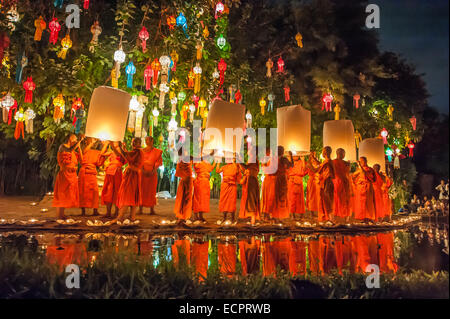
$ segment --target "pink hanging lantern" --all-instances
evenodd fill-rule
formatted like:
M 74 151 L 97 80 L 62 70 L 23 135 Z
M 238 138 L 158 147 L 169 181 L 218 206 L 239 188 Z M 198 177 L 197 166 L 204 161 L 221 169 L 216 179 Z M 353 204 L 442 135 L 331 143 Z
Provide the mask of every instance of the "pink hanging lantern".
M 83 4 L 83 8 L 86 10 L 90 9 L 89 8 L 90 2 L 90 0 L 84 0 Z
M 61 30 L 61 26 L 57 19 L 58 18 L 53 18 L 51 22 L 49 24 L 50 35 L 49 42 L 54 45 L 55 44 L 57 43 L 59 32 Z
M 329 93 L 328 93 L 323 96 L 322 101 L 323 102 L 322 111 L 325 109 L 326 111 L 331 112 L 332 110 L 331 104 L 333 100 L 333 96 Z
M 353 101 L 356 109 L 360 108 L 359 107 L 359 104 L 360 96 L 361 95 L 357 94 L 353 96 Z
M 285 64 L 283 59 L 281 58 L 283 57 L 280 57 L 277 62 L 277 68 L 278 66 L 277 73 L 284 73 L 284 66 Z
M 147 91 L 151 89 L 151 84 L 152 84 L 151 80 L 154 74 L 154 72 L 151 66 L 149 64 L 144 71 L 144 83 Z
M 146 50 L 146 45 L 147 41 L 149 38 L 149 33 L 144 25 L 139 33 L 139 39 L 140 37 L 143 52 L 147 51 Z
M 26 81 L 23 83 L 23 87 L 26 91 L 24 102 L 27 103 L 32 103 L 33 95 L 33 91 L 35 90 L 36 86 L 32 79 L 32 77 L 28 77 Z
M 383 143 L 385 144 L 389 143 L 387 141 L 388 131 L 384 128 L 383 128 L 380 134 L 380 135 L 383 139 Z
M 416 131 L 417 120 L 415 116 L 414 116 L 410 118 L 410 121 L 414 131 L 415 129 Z

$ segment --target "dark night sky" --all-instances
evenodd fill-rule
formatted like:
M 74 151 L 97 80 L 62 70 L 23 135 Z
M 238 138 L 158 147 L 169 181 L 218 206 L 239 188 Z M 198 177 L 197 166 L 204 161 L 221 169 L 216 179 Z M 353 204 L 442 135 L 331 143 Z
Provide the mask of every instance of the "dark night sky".
M 379 31 L 381 49 L 401 54 L 409 62 L 415 65 L 418 73 L 423 74 L 430 95 L 429 104 L 443 113 L 449 114 L 449 0 L 376 0 L 368 2 L 379 5 L 381 14 Z

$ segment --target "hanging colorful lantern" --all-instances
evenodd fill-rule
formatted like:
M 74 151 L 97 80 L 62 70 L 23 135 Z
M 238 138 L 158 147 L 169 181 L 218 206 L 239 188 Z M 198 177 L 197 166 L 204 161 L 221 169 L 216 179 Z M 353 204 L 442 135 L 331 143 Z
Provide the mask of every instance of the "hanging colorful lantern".
M 102 32 L 102 29 L 99 23 L 99 21 L 95 21 L 90 30 L 92 34 L 92 38 L 90 42 L 90 46 L 89 49 L 92 53 L 93 52 L 95 47 L 98 43 L 99 36 Z
M 359 107 L 360 94 L 359 96 L 359 94 L 355 94 L 353 97 L 353 103 L 356 109 L 360 108 Z
M 417 120 L 415 116 L 414 116 L 410 118 L 410 120 L 412 127 L 414 131 L 416 130 Z
M 177 110 L 176 105 L 177 107 L 178 100 L 176 96 L 174 96 L 170 98 L 171 108 L 171 112 L 172 116 L 175 116 L 177 114 Z
M 225 47 L 227 43 L 226 38 L 222 35 L 224 34 L 220 34 L 218 38 L 217 39 L 216 43 L 218 48 L 221 50 L 223 50 Z
M 384 128 L 383 128 L 380 134 L 381 138 L 382 136 L 383 142 L 385 144 L 389 143 L 387 141 L 388 131 Z
M 43 32 L 46 28 L 46 23 L 42 16 L 39 17 L 39 18 L 34 21 L 35 29 L 36 27 L 34 38 L 35 41 L 41 41 Z
M 196 58 L 197 60 L 201 60 L 202 58 L 203 46 L 203 42 L 201 41 L 197 41 L 196 48 Z
M 230 85 L 228 89 L 229 95 L 229 101 L 232 103 L 234 103 L 235 90 L 235 86 L 234 85 Z
M 170 88 L 167 84 L 163 82 L 163 83 L 160 84 L 159 88 L 160 92 L 159 103 L 159 108 L 162 109 L 164 108 L 165 95 L 169 92 Z
M 155 107 L 152 112 L 153 120 L 153 125 L 154 127 L 158 125 L 158 117 L 160 113 Z
M 195 75 L 193 69 L 191 69 L 188 74 L 188 88 L 192 88 L 194 87 L 194 83 Z
M 235 94 L 235 98 L 234 96 L 235 103 L 240 104 L 242 99 L 242 95 L 239 89 L 238 89 L 236 93 Z
M 219 15 L 221 15 L 224 11 L 224 5 L 223 3 L 219 1 L 216 5 L 215 12 L 215 19 L 218 19 Z
M 411 141 L 410 141 L 407 146 L 409 150 L 409 157 L 413 157 L 413 151 L 415 147 L 415 144 Z
M 75 129 L 75 133 L 77 134 L 79 133 L 81 129 L 82 119 L 84 118 L 85 114 L 84 109 L 84 105 L 82 101 L 82 98 L 74 98 L 73 101 L 71 111 L 71 116 L 73 116 L 73 121 L 72 123 Z
M 55 106 L 53 118 L 54 118 L 55 123 L 59 124 L 62 118 L 63 119 L 64 118 L 65 108 L 65 102 L 62 94 L 60 94 L 55 98 L 53 100 L 53 105 Z
M 295 37 L 298 47 L 303 48 L 302 36 L 301 33 L 298 32 Z
M 285 103 L 286 101 L 287 103 L 290 99 L 290 88 L 287 84 L 284 88 Z
M 153 76 L 154 72 L 151 66 L 149 65 L 145 68 L 144 73 L 144 84 L 147 91 L 151 89 L 151 85 L 152 81 L 151 80 Z
M 205 108 L 206 108 L 207 104 L 206 100 L 203 98 L 202 98 L 198 101 L 197 116 L 202 116 Z
M 277 62 L 277 73 L 284 73 L 284 68 L 285 64 L 281 56 L 280 57 Z
M 53 18 L 51 22 L 49 24 L 50 35 L 49 42 L 54 45 L 57 43 L 59 32 L 61 30 L 61 26 L 57 19 L 58 18 Z
M 333 96 L 329 93 L 328 93 L 323 96 L 322 101 L 323 102 L 322 111 L 325 109 L 326 111 L 331 112 L 332 110 L 331 104 L 333 100 Z
M 120 76 L 120 66 L 123 62 L 124 63 L 126 56 L 125 52 L 122 50 L 122 46 L 120 45 L 118 50 L 116 51 L 115 51 L 114 55 L 115 67 L 116 71 L 115 72 L 116 79 L 117 81 Z
M 266 73 L 266 77 L 270 78 L 271 76 L 272 78 L 272 74 L 273 62 L 271 58 L 269 58 L 266 63 L 267 72 Z
M 160 69 L 161 71 L 161 65 L 158 59 L 156 57 L 151 64 L 151 65 L 153 72 L 153 87 L 156 87 L 158 81 L 159 73 Z
M 334 108 L 335 115 L 335 119 L 336 121 L 340 119 L 340 113 L 341 109 L 339 105 L 340 104 L 336 104 L 336 106 Z
M 23 140 L 24 138 L 24 126 L 25 116 L 22 108 L 20 108 L 16 113 L 14 117 L 14 118 L 16 121 L 16 125 L 14 133 L 14 137 L 17 141 L 21 135 Z
M 390 162 L 392 161 L 392 157 L 394 153 L 392 149 L 391 148 L 387 148 L 385 153 L 386 153 L 387 158 L 388 156 L 388 161 Z
M 30 134 L 32 134 L 34 131 L 34 126 L 33 121 L 36 116 L 35 112 L 30 108 L 29 108 L 25 111 L 24 116 L 25 114 L 25 131 Z
M 190 104 L 189 107 L 189 114 L 190 122 L 192 123 L 194 120 L 194 116 L 196 108 L 194 104 Z
M 200 90 L 201 79 L 202 69 L 199 64 L 198 62 L 194 68 L 193 67 L 194 77 L 195 75 L 194 84 L 194 94 L 197 94 Z
M 391 105 L 393 104 L 389 104 L 388 108 L 387 109 L 387 113 L 390 121 L 394 120 L 393 119 L 393 115 L 394 107 Z
M 146 27 L 144 26 L 143 26 L 139 33 L 139 37 L 141 41 L 141 44 L 143 53 L 147 52 L 146 51 L 147 40 L 149 39 L 149 33 Z
M 28 77 L 26 81 L 23 84 L 23 86 L 26 92 L 25 95 L 24 103 L 32 103 L 33 97 L 33 91 L 35 90 L 36 86 L 32 79 L 32 77 Z
M 189 35 L 187 33 L 187 22 L 186 18 L 182 12 L 180 12 L 180 13 L 176 19 L 176 22 L 177 26 L 181 27 L 187 39 L 188 38 L 189 40 Z
M 55 8 L 60 7 L 58 8 L 62 8 L 64 0 L 54 0 L 54 4 Z
M 111 86 L 115 88 L 118 88 L 118 80 L 120 76 L 120 71 L 117 75 L 116 72 L 117 72 L 115 67 L 114 67 L 111 72 L 110 77 L 111 75 Z
M 224 78 L 225 72 L 227 68 L 227 64 L 223 58 L 221 58 L 218 64 L 219 76 L 219 82 L 220 86 L 222 86 L 224 82 Z
M 185 102 L 182 107 L 181 114 L 181 120 L 180 125 L 181 127 L 185 127 L 185 123 L 188 117 L 189 107 L 188 103 L 186 102 Z
M 174 116 L 173 115 L 170 121 L 169 121 L 167 129 L 169 133 L 168 138 L 169 149 L 170 148 L 174 148 L 175 146 L 175 133 L 178 129 L 178 124 Z
M 179 56 L 175 50 L 173 50 L 170 55 L 170 57 L 173 62 L 172 71 L 174 72 L 176 71 L 176 67 L 179 60 Z
M 4 54 L 5 50 L 9 47 L 10 43 L 10 40 L 7 34 L 5 33 L 1 33 L 0 31 L 0 61 L 3 61 Z
M 68 50 L 72 47 L 72 41 L 70 38 L 69 34 L 67 34 L 61 41 L 62 48 L 60 51 L 57 56 L 65 61 Z
M 209 30 L 207 26 L 205 24 L 205 26 L 202 33 L 203 37 L 206 39 L 208 38 L 210 33 L 209 34 Z
M 170 66 L 172 62 L 171 58 L 169 56 L 165 55 L 164 55 L 159 58 L 159 60 L 161 68 L 161 82 L 163 82 L 167 83 L 170 70 Z
M 20 84 L 22 80 L 23 69 L 28 65 L 28 59 L 25 55 L 25 52 L 22 53 L 22 54 L 18 56 L 17 66 L 16 71 L 16 83 Z
M 1 101 L 1 105 L 3 109 L 3 121 L 9 125 L 11 122 L 13 109 L 17 109 L 17 103 L 15 99 L 8 93 L 3 97 Z
M 90 0 L 84 0 L 83 4 L 83 8 L 86 10 L 90 9 L 89 8 L 90 2 Z
M 246 115 L 246 128 L 251 128 L 252 126 L 252 115 L 249 110 L 247 110 Z
M 128 88 L 132 88 L 133 86 L 133 77 L 136 72 L 136 68 L 133 63 L 134 62 L 130 61 L 126 68 L 127 80 L 127 86 Z
M 275 97 L 276 96 L 272 93 L 269 93 L 267 99 L 268 97 L 268 103 L 269 101 L 267 108 L 267 110 L 268 112 L 273 111 L 273 104 Z
M 205 129 L 206 127 L 207 119 L 209 112 L 208 108 L 204 108 L 201 114 L 200 114 L 202 118 L 202 129 Z
M 259 104 L 261 108 L 261 114 L 264 115 L 265 113 L 265 108 L 266 104 L 267 104 L 265 99 L 263 98 L 265 97 L 262 97 L 259 102 Z
M 7 23 L 8 27 L 11 31 L 15 31 L 16 28 L 15 23 L 16 23 L 20 20 L 20 16 L 15 5 L 7 12 L 6 17 L 9 22 Z
M 186 98 L 186 93 L 184 91 L 180 91 L 177 96 L 178 100 L 178 101 L 182 103 Z

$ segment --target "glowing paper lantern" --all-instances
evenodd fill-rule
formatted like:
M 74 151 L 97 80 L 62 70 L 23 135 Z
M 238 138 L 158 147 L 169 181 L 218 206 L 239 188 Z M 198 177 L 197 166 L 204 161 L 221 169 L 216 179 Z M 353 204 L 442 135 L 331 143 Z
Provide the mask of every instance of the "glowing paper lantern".
M 69 34 L 67 34 L 61 41 L 62 48 L 60 51 L 57 56 L 65 61 L 68 50 L 72 47 L 72 41 L 70 38 Z
M 382 137 L 384 144 L 387 144 L 387 136 L 389 135 L 387 130 L 384 127 L 380 133 L 381 138 Z
M 222 50 L 225 48 L 227 42 L 225 36 L 224 38 L 223 34 L 220 34 L 218 38 L 217 39 L 216 43 L 218 48 Z
M 128 114 L 131 97 L 129 93 L 110 87 L 102 86 L 95 89 L 92 95 L 90 103 L 86 126 L 86 130 L 85 135 L 103 140 L 118 141 L 122 141 L 125 133 Z
M 43 30 L 47 29 L 46 28 L 46 23 L 42 16 L 39 17 L 39 18 L 34 21 L 34 24 L 36 29 L 34 37 L 35 42 L 36 41 L 41 41 Z
M 147 40 L 149 39 L 149 33 L 144 25 L 139 33 L 139 37 L 141 41 L 141 44 L 143 52 L 145 53 L 146 51 Z
M 415 147 L 415 144 L 411 141 L 410 141 L 407 146 L 409 150 L 409 157 L 413 157 L 413 151 Z
M 61 30 L 61 26 L 58 21 L 57 18 L 53 18 L 49 25 L 50 34 L 49 41 L 52 44 L 56 44 L 58 39 L 59 31 Z
M 298 47 L 303 48 L 303 44 L 302 40 L 303 38 L 301 34 L 302 33 L 297 33 L 295 37 L 295 38 L 297 42 Z
M 334 120 L 324 122 L 323 133 L 323 146 L 330 146 L 332 149 L 332 158 L 336 158 L 336 150 L 339 148 L 343 148 L 346 153 L 345 160 L 356 161 L 356 152 L 355 137 L 354 128 L 351 120 Z
M 361 141 L 359 149 L 359 157 L 366 157 L 367 159 L 368 166 L 372 167 L 376 164 L 379 164 L 382 172 L 386 172 L 385 161 L 385 154 L 384 145 L 382 140 L 378 138 L 369 138 Z
M 291 151 L 297 155 L 308 154 L 310 151 L 311 135 L 311 112 L 298 105 L 277 108 L 278 145 L 284 146 L 286 152 Z
M 206 124 L 204 144 L 203 148 L 204 154 L 209 154 L 212 150 L 223 151 L 227 157 L 231 157 L 234 152 L 239 152 L 243 141 L 243 134 L 245 126 L 245 106 L 228 102 L 222 100 L 216 99 L 213 103 L 209 111 Z M 234 136 L 229 136 L 226 139 L 226 131 L 234 131 L 235 129 Z M 216 129 L 222 136 L 215 136 L 213 130 Z

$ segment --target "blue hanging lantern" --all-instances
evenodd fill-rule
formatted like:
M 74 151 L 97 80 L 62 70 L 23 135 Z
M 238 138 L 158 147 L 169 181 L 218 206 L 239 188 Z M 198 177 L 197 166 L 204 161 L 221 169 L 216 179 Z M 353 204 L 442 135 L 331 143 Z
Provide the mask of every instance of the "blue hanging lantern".
M 128 88 L 132 88 L 133 86 L 133 77 L 136 72 L 136 68 L 133 63 L 134 62 L 130 61 L 126 68 L 127 80 L 127 86 Z
M 269 102 L 267 108 L 268 113 L 269 111 L 273 111 L 273 104 L 275 97 L 273 93 L 270 93 L 268 96 L 268 100 Z
M 54 2 L 54 6 L 57 7 L 62 8 L 64 0 L 55 0 Z
M 20 84 L 22 80 L 23 69 L 27 66 L 28 62 L 28 60 L 24 52 L 22 54 L 18 56 L 16 72 L 16 83 Z
M 187 33 L 187 22 L 186 18 L 182 12 L 181 11 L 179 15 L 176 19 L 176 22 L 177 26 L 182 27 L 184 33 L 187 39 L 188 38 L 189 40 L 189 35 Z

